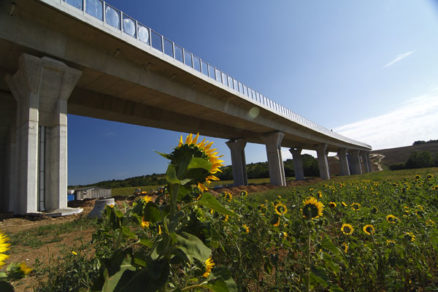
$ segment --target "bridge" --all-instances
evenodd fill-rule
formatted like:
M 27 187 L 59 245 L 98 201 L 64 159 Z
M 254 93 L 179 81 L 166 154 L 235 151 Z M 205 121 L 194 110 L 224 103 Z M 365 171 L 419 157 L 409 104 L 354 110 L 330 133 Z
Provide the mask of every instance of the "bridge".
M 280 147 L 289 147 L 293 156 L 296 179 L 304 179 L 301 151 L 305 149 L 317 150 L 321 178 L 330 179 L 327 157 L 328 152 L 337 152 L 342 176 L 370 171 L 369 145 L 345 137 L 312 122 L 277 103 L 119 10 L 100 0 L 6 0 L 0 2 L 0 171 L 0 205 L 2 210 L 20 214 L 40 212 L 67 212 L 67 113 L 183 132 L 198 132 L 203 135 L 228 139 L 227 143 L 231 152 L 234 184 L 247 185 L 244 150 L 246 143 L 258 143 L 266 145 L 271 184 L 284 186 L 286 182 Z

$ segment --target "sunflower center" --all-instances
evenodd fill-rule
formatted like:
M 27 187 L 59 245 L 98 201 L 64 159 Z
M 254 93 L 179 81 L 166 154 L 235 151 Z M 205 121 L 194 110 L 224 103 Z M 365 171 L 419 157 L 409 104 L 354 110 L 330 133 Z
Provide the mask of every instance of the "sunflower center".
M 312 204 L 306 204 L 303 208 L 303 214 L 307 219 L 314 218 L 318 216 L 318 210 L 317 206 L 316 206 Z
M 344 228 L 344 232 L 346 233 L 350 233 L 351 230 L 350 227 L 346 226 Z

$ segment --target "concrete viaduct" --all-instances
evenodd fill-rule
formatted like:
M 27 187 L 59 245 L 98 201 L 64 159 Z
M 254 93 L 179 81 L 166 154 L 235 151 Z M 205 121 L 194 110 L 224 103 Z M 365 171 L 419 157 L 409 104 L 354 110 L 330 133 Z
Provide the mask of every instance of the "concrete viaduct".
M 316 150 L 322 179 L 330 179 L 327 157 L 328 152 L 338 152 L 342 175 L 357 174 L 370 171 L 369 145 L 347 138 L 309 121 L 271 100 L 120 11 L 99 0 L 5 0 L 0 3 L 0 210 L 21 214 L 44 212 L 68 213 L 67 198 L 67 113 L 184 132 L 198 132 L 202 135 L 229 139 L 227 143 L 231 152 L 234 182 L 239 185 L 247 184 L 244 149 L 247 142 L 266 144 L 271 184 L 284 186 L 286 182 L 280 147 L 289 147 L 293 157 L 297 179 L 304 179 L 301 155 L 302 148 Z

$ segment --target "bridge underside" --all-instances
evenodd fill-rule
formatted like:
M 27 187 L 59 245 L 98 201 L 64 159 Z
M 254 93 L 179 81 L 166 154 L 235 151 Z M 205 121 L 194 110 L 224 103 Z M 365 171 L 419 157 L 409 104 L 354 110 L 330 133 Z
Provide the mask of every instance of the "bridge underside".
M 327 180 L 330 176 L 327 163 L 327 151 L 338 152 L 343 175 L 362 173 L 360 161 L 370 163 L 367 159 L 368 148 L 331 137 L 290 120 L 243 97 L 194 70 L 189 69 L 151 48 L 145 49 L 126 40 L 122 41 L 114 36 L 110 29 L 105 33 L 95 27 L 56 10 L 37 1 L 18 0 L 14 13 L 10 15 L 10 2 L 0 2 L 0 171 L 6 175 L 0 177 L 0 205 L 2 210 L 21 214 L 66 208 L 67 176 L 67 113 L 121 122 L 184 132 L 198 132 L 202 135 L 228 139 L 232 157 L 234 179 L 236 184 L 247 184 L 244 149 L 247 142 L 266 144 L 271 182 L 277 185 L 286 185 L 280 147 L 290 147 L 293 155 L 298 180 L 302 178 L 301 148 L 317 150 L 321 176 Z

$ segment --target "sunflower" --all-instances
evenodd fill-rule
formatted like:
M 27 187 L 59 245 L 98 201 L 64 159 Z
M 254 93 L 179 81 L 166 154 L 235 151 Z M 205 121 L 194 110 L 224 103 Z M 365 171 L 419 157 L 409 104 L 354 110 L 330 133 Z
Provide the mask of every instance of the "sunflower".
M 416 238 L 414 234 L 411 232 L 404 232 L 404 234 L 403 238 L 407 240 L 412 242 L 415 241 L 415 237 Z
M 356 211 L 360 209 L 360 204 L 358 203 L 352 203 L 351 208 L 352 206 L 352 209 Z
M 388 223 L 390 223 L 394 224 L 399 222 L 400 221 L 399 218 L 391 214 L 390 214 L 386 216 L 386 219 Z
M 304 201 L 303 202 L 304 205 L 302 209 L 303 216 L 307 219 L 314 219 L 322 216 L 323 214 L 323 210 L 324 206 L 321 202 L 317 201 L 314 197 L 311 197 Z
M 395 245 L 397 243 L 393 240 L 388 240 L 390 239 L 386 240 L 386 245 L 391 247 Z
M 337 204 L 334 202 L 329 202 L 329 207 L 333 209 L 334 208 L 336 208 Z
M 0 267 L 1 267 L 5 264 L 5 260 L 10 257 L 6 254 L 4 253 L 9 250 L 10 243 L 8 243 L 9 239 L 7 235 L 1 232 L 0 233 Z
M 415 213 L 418 218 L 423 218 L 424 216 L 424 212 L 421 210 L 416 210 Z
M 261 204 L 258 206 L 258 210 L 263 214 L 267 211 L 267 208 L 265 204 Z
M 342 200 L 341 204 L 343 207 L 347 207 L 348 205 L 343 201 Z
M 248 192 L 246 191 L 241 191 L 240 194 L 240 196 L 245 197 L 247 197 L 248 196 Z
M 229 215 L 225 215 L 223 221 L 224 222 L 228 222 L 229 218 Z
M 20 269 L 24 275 L 28 275 L 33 269 L 29 267 L 24 263 L 21 263 L 20 265 Z
M 320 191 L 318 191 L 317 194 L 318 199 L 321 199 L 323 197 L 323 193 Z
M 249 227 L 245 224 L 242 225 L 242 226 L 245 232 L 245 233 L 249 233 L 250 231 Z
M 79 254 L 75 251 L 71 251 L 72 255 L 77 256 Z
M 345 254 L 346 253 L 348 253 L 349 245 L 347 243 L 343 242 L 341 245 L 343 246 Z
M 162 234 L 162 230 L 161 225 L 158 225 L 158 234 L 161 235 Z
M 425 220 L 427 221 L 425 222 L 427 226 L 431 226 L 435 225 L 435 222 L 431 219 L 427 219 L 429 220 Z
M 378 208 L 374 206 L 373 208 L 372 206 L 371 213 L 376 214 L 378 212 Z
M 232 194 L 228 192 L 225 192 L 223 196 L 224 196 L 225 199 L 229 202 L 233 201 L 232 200 Z
M 285 239 L 289 236 L 288 235 L 287 232 L 281 232 L 280 234 L 280 238 L 281 237 Z
M 210 274 L 212 270 L 215 265 L 215 264 L 211 257 L 209 257 L 205 262 L 205 271 L 203 275 L 201 275 L 205 278 L 207 278 Z
M 286 214 L 287 213 L 287 209 L 286 205 L 280 202 L 279 202 L 274 206 L 275 212 L 276 213 L 281 216 L 282 215 Z
M 221 172 L 220 167 L 223 166 L 223 160 L 219 160 L 222 156 L 217 155 L 216 149 L 211 148 L 213 142 L 206 141 L 205 138 L 200 142 L 198 142 L 199 132 L 194 138 L 192 133 L 187 136 L 184 143 L 182 135 L 178 145 L 168 157 L 173 165 L 175 165 L 177 173 L 179 168 L 178 161 L 190 161 L 191 157 L 207 159 L 211 165 L 209 170 L 199 168 L 186 170 L 184 175 L 178 179 L 191 178 L 192 183 L 196 184 L 201 191 L 206 191 L 211 181 L 218 180 L 220 179 L 214 175 L 218 172 Z
M 142 219 L 141 226 L 144 228 L 149 228 L 150 224 L 150 222 L 149 221 L 145 221 L 143 217 Z
M 273 216 L 275 217 L 271 220 L 271 224 L 275 227 L 278 227 L 280 224 L 280 217 L 276 215 Z
M 351 235 L 353 233 L 354 229 L 352 225 L 350 224 L 344 224 L 341 226 L 341 230 L 343 234 L 347 235 Z
M 375 230 L 373 225 L 369 224 L 367 226 L 366 224 L 363 228 L 363 232 L 368 235 L 371 235 L 375 233 Z
M 145 203 L 146 204 L 152 201 L 153 201 L 153 197 L 148 195 L 146 195 L 141 198 Z

